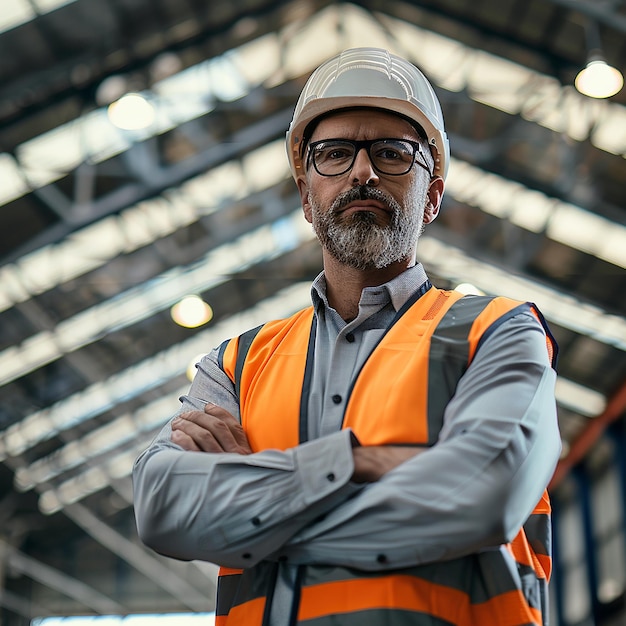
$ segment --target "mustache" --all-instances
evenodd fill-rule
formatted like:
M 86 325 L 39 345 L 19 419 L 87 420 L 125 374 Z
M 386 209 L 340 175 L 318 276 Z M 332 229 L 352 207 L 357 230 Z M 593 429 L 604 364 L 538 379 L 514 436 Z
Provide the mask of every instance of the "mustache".
M 360 185 L 340 194 L 331 205 L 331 211 L 335 214 L 343 209 L 353 202 L 360 200 L 374 200 L 379 202 L 393 214 L 400 210 L 399 204 L 391 197 L 380 190 L 367 185 Z

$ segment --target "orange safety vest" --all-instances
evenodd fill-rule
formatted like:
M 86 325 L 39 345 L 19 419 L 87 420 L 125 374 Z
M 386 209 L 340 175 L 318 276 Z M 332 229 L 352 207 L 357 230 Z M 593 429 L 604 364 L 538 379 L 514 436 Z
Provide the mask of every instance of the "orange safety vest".
M 430 625 L 483 626 L 542 625 L 551 566 L 550 547 L 550 503 L 546 492 L 514 540 L 497 550 L 487 550 L 462 558 L 391 571 L 365 572 L 343 567 L 312 565 L 299 567 L 291 624 L 314 626 L 381 626 L 389 624 L 420 624 L 419 615 Z M 362 445 L 402 444 L 435 445 L 441 427 L 445 408 L 481 342 L 502 322 L 524 309 L 530 309 L 545 327 L 542 316 L 533 305 L 498 297 L 465 296 L 431 287 L 424 295 L 418 294 L 405 305 L 361 368 L 347 397 L 343 428 L 351 427 Z M 292 448 L 307 439 L 307 407 L 315 331 L 313 307 L 308 307 L 289 318 L 268 323 L 223 344 L 219 358 L 226 373 L 235 384 L 243 426 L 253 450 Z M 266 622 L 278 564 L 263 561 L 247 570 L 220 568 L 216 616 L 216 626 L 263 626 Z M 546 327 L 550 357 L 556 347 Z M 368 408 L 375 403 L 379 410 L 375 422 Z

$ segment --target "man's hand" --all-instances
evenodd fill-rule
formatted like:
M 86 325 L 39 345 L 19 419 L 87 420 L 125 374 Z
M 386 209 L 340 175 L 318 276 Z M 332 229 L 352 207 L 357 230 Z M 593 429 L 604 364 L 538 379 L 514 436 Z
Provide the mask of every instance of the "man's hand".
M 383 446 L 359 446 L 353 448 L 354 470 L 352 477 L 352 481 L 357 483 L 374 482 L 378 481 L 382 476 L 402 463 L 426 450 L 426 448 L 422 448 L 403 446 L 381 445 Z
M 219 453 L 228 452 L 246 455 L 252 453 L 247 437 L 240 423 L 227 410 L 207 402 L 203 411 L 193 411 L 184 413 L 174 419 L 171 426 L 172 430 L 171 440 L 186 450 Z

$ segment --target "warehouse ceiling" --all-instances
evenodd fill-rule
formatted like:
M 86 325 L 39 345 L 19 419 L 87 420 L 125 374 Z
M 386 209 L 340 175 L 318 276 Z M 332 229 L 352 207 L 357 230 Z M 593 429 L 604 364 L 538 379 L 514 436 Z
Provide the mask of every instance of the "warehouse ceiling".
M 297 95 L 313 67 L 339 50 L 360 45 L 382 46 L 409 58 L 430 77 L 442 103 L 453 155 L 442 214 L 424 234 L 417 251 L 435 284 L 449 289 L 468 282 L 479 290 L 535 301 L 545 314 L 561 347 L 557 397 L 565 452 L 553 489 L 560 489 L 569 468 L 582 457 L 601 468 L 613 452 L 604 428 L 624 421 L 626 400 L 626 200 L 626 92 L 605 100 L 588 99 L 573 88 L 574 78 L 598 44 L 611 65 L 626 69 L 626 2 L 619 0 L 453 0 L 333 2 L 322 0 L 9 0 L 0 17 L 0 483 L 0 602 L 4 623 L 19 625 L 38 615 L 212 610 L 215 574 L 213 565 L 167 561 L 142 548 L 135 535 L 130 482 L 131 462 L 178 406 L 177 397 L 188 387 L 187 366 L 224 339 L 272 317 L 283 316 L 307 303 L 309 283 L 322 266 L 318 247 L 300 213 L 297 193 L 288 171 L 283 141 Z M 127 92 L 144 94 L 155 115 L 148 129 L 121 130 L 109 122 L 105 106 Z M 188 293 L 202 296 L 213 308 L 213 321 L 195 330 L 178 327 L 171 319 L 169 308 Z

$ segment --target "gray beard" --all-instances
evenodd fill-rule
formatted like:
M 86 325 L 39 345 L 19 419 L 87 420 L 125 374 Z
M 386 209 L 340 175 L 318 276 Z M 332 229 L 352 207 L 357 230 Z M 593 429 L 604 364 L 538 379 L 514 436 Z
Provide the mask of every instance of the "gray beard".
M 342 264 L 359 270 L 380 269 L 413 256 L 423 225 L 424 198 L 421 202 L 417 198 L 404 210 L 394 198 L 375 188 L 367 186 L 360 186 L 338 196 L 327 211 L 323 211 L 314 198 L 310 196 L 313 228 L 322 246 Z M 377 216 L 374 212 L 360 211 L 345 218 L 340 211 L 353 201 L 371 199 L 383 204 L 389 212 L 390 220 L 387 225 L 377 224 Z

